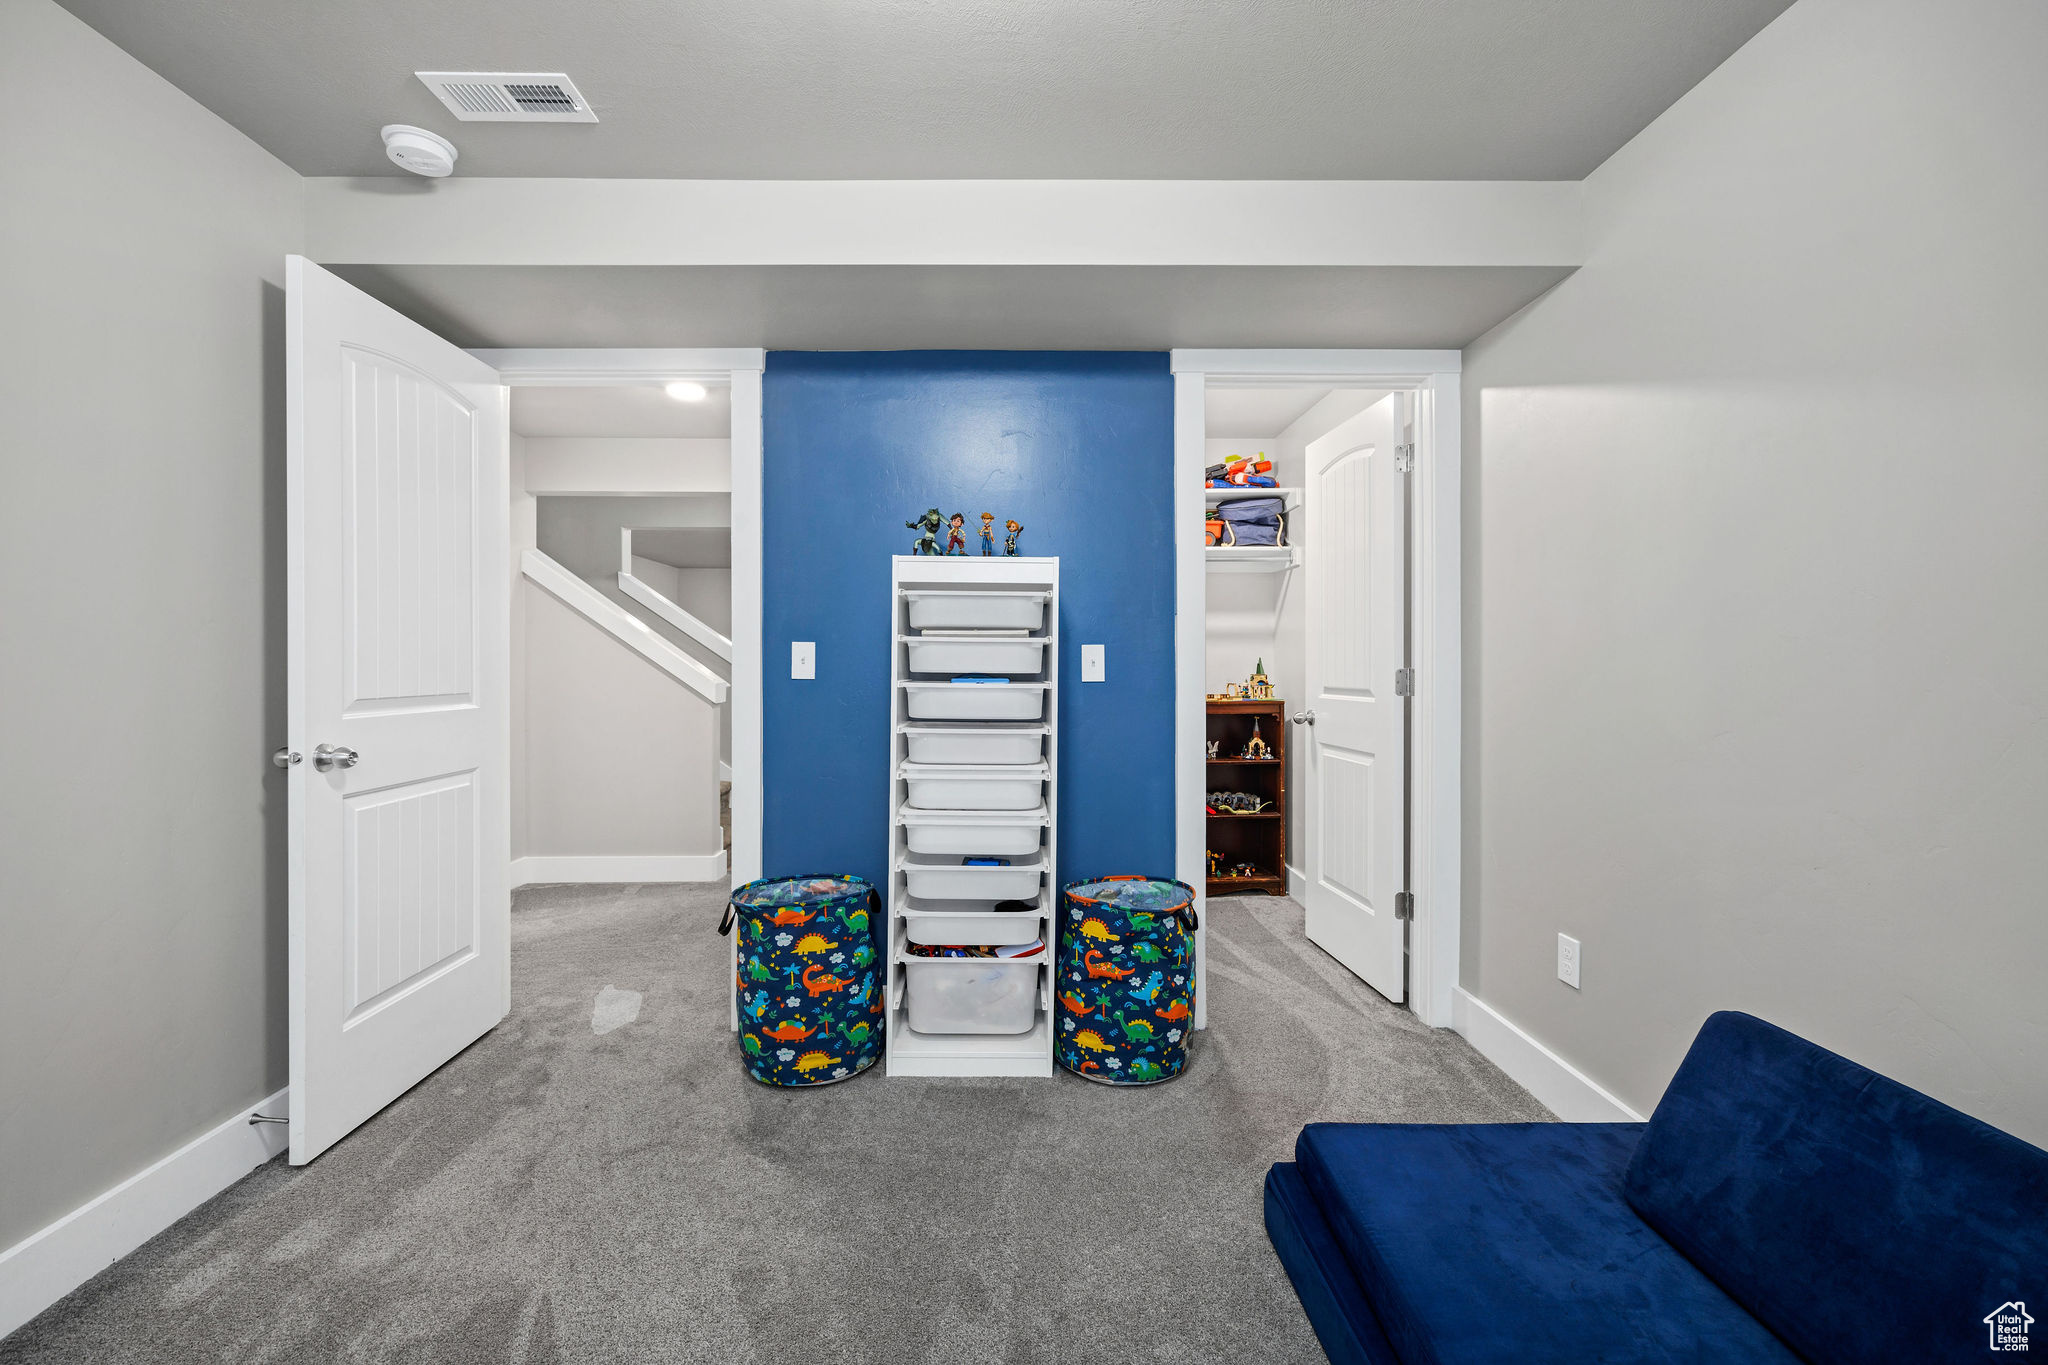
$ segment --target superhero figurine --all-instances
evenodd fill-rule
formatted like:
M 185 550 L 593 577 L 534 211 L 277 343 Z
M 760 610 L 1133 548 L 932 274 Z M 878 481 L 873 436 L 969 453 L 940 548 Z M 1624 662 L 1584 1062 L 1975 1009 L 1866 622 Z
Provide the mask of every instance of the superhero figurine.
M 944 519 L 937 508 L 931 508 L 919 518 L 905 523 L 905 528 L 919 531 L 920 535 L 914 543 L 913 555 L 940 555 L 941 551 L 936 534 L 944 524 Z

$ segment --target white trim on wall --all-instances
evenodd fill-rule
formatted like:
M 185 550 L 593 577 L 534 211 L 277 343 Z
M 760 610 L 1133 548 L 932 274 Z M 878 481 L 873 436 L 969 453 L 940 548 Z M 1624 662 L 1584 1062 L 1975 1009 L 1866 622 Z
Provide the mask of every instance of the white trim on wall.
M 723 660 L 731 662 L 732 641 L 629 571 L 618 574 L 617 579 L 622 593 L 652 610 L 656 615 Z
M 1460 988 L 1455 991 L 1453 1027 L 1480 1053 L 1560 1118 L 1568 1122 L 1643 1122 L 1641 1115 L 1495 1009 Z
M 511 884 L 515 887 L 538 884 L 575 883 L 600 884 L 691 882 L 715 882 L 723 879 L 727 870 L 726 854 L 721 850 L 712 854 L 690 855 L 650 855 L 528 856 L 512 860 Z
M 1461 435 L 1459 424 L 1460 352 L 1444 350 L 1186 350 L 1170 353 L 1175 380 L 1177 621 L 1190 626 L 1176 635 L 1176 866 L 1182 879 L 1199 886 L 1205 839 L 1199 814 L 1205 773 L 1204 720 L 1190 728 L 1180 723 L 1185 706 L 1205 715 L 1203 554 L 1199 515 L 1182 508 L 1185 500 L 1198 507 L 1206 427 L 1207 385 L 1257 386 L 1306 383 L 1411 392 L 1417 411 L 1413 595 L 1409 603 L 1414 629 L 1410 664 L 1417 672 L 1417 693 L 1409 751 L 1411 882 L 1417 904 L 1409 938 L 1410 1008 L 1431 1027 L 1454 1027 L 1461 909 L 1461 725 L 1460 535 Z
M 1176 594 L 1174 740 L 1174 781 L 1175 877 L 1194 890 L 1198 918 L 1195 1028 L 1206 1028 L 1208 1000 L 1206 938 L 1206 823 L 1204 813 L 1205 761 L 1189 762 L 1188 755 L 1206 755 L 1206 561 L 1203 542 L 1204 507 L 1203 474 L 1206 467 L 1206 376 L 1199 371 L 1174 375 L 1175 443 L 1172 504 Z
M 88 1280 L 283 1151 L 287 1143 L 286 1124 L 250 1124 L 250 1113 L 285 1114 L 289 1091 L 281 1089 L 251 1108 L 244 1108 L 136 1174 L 0 1253 L 0 1338 L 12 1332 Z

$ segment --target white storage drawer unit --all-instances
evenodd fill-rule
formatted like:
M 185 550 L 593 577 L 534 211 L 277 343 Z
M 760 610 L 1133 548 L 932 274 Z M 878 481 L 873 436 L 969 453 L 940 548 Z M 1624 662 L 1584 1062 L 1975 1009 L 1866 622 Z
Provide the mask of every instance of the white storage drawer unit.
M 1048 816 L 1042 803 L 1036 810 L 997 813 L 900 811 L 898 821 L 904 832 L 906 849 L 911 853 L 933 855 L 1001 856 L 1013 857 L 1038 853 Z
M 905 762 L 899 771 L 906 783 L 906 805 L 925 810 L 1019 811 L 1036 809 L 1042 801 L 1047 769 L 1043 763 L 1013 766 L 930 765 Z
M 1043 952 L 1023 962 L 984 958 L 938 959 L 906 963 L 907 1018 L 910 1028 L 920 1033 L 956 1034 L 1019 1034 L 1031 1031 L 1037 1018 L 1039 968 L 1045 956 Z
M 890 1076 L 1051 1076 L 1054 1068 L 1049 970 L 1052 890 L 1056 885 L 1059 681 L 1059 561 L 1046 556 L 897 556 L 892 560 L 890 601 L 891 697 L 889 781 L 887 1068 Z M 1004 952 L 1030 951 L 1029 958 L 933 958 L 922 954 L 951 945 L 980 945 Z
M 999 946 L 1029 943 L 1041 936 L 1042 920 L 1038 910 L 1003 912 L 991 911 L 989 902 L 932 900 L 910 897 L 899 912 L 905 921 L 908 942 L 932 945 L 980 945 Z
M 1043 756 L 1044 725 L 1016 725 L 936 722 L 903 726 L 907 761 L 923 764 L 963 764 L 976 765 L 1037 763 Z
M 908 591 L 903 594 L 908 604 L 908 625 L 915 630 L 1005 629 L 1035 631 L 1044 627 L 1047 593 L 1040 591 Z
M 906 682 L 908 717 L 917 720 L 948 720 L 1038 721 L 1044 717 L 1047 683 L 990 683 Z
M 924 899 L 992 901 L 1031 898 L 1038 893 L 1043 860 L 1036 853 L 1012 860 L 1009 866 L 968 866 L 960 855 L 906 854 L 901 863 L 908 895 Z

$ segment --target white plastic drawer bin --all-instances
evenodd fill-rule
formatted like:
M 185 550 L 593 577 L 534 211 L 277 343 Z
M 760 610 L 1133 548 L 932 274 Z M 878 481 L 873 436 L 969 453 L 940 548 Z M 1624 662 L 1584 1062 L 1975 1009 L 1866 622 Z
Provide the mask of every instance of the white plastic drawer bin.
M 1046 684 L 1014 683 L 934 683 L 906 683 L 909 718 L 919 720 L 933 719 L 1035 721 L 1043 718 Z
M 1038 591 L 983 592 L 911 591 L 903 593 L 909 604 L 909 627 L 919 630 L 972 629 L 1009 629 L 1038 630 L 1044 626 L 1046 593 Z
M 914 674 L 936 675 L 979 674 L 1021 676 L 1034 676 L 1042 671 L 1047 639 L 977 636 L 965 632 L 905 637 L 904 642 L 908 652 L 908 670 Z
M 1036 763 L 1042 758 L 1044 726 L 990 726 L 967 723 L 935 723 L 905 727 L 907 759 L 913 763 L 979 765 Z
M 906 848 L 915 855 L 967 855 L 1015 857 L 1038 854 L 1047 815 L 1042 804 L 1034 811 L 990 814 L 901 811 L 898 818 L 904 829 Z
M 1009 866 L 966 866 L 959 855 L 906 854 L 901 864 L 909 894 L 924 899 L 997 901 L 1007 899 L 1028 899 L 1038 894 L 1042 861 L 1035 851 L 1029 856 L 1014 859 Z
M 1039 911 L 993 912 L 986 901 L 950 901 L 909 898 L 901 912 L 905 922 L 909 942 L 932 945 L 981 945 L 998 946 L 1030 943 L 1041 936 L 1042 922 Z
M 899 771 L 906 783 L 906 805 L 925 810 L 1019 811 L 1036 809 L 1041 803 L 1048 768 L 1043 763 L 1018 766 L 979 767 L 904 763 Z
M 918 1033 L 1017 1034 L 1028 1032 L 1035 1024 L 1040 957 L 1018 963 L 992 959 L 947 959 L 906 963 L 907 1024 Z

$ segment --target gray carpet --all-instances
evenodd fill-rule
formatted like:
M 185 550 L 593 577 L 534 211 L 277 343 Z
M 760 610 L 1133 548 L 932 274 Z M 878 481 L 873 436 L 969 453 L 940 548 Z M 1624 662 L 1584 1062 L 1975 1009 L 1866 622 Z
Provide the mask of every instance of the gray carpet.
M 1211 905 L 1211 1014 L 1186 1076 L 1160 1087 L 1121 1091 L 1076 1080 L 892 1081 L 877 1071 L 820 1091 L 776 1092 L 744 1079 L 725 1020 L 727 985 L 714 889 L 643 886 L 526 888 L 515 900 L 513 1013 L 501 1026 L 308 1168 L 263 1167 L 0 1343 L 0 1362 L 264 1361 L 583 1362 L 1315 1362 L 1323 1357 L 1262 1231 L 1260 1181 L 1307 1120 L 1494 1121 L 1546 1118 L 1545 1111 L 1452 1033 L 1428 1030 L 1366 989 L 1303 939 L 1301 910 L 1290 901 L 1247 897 Z

